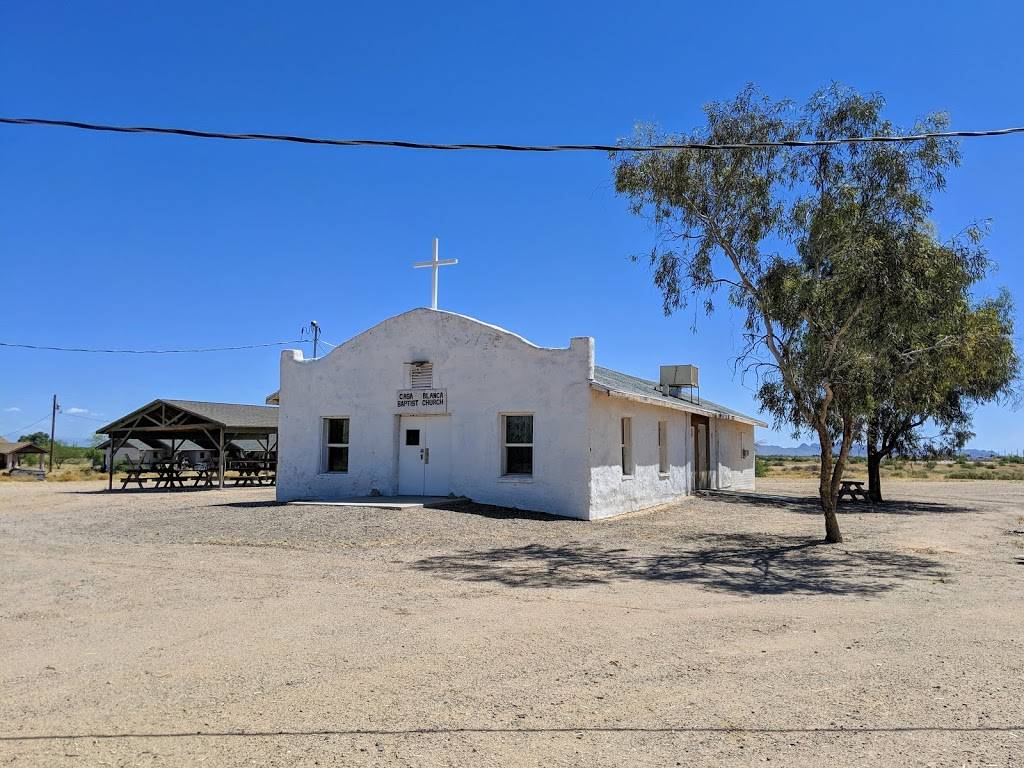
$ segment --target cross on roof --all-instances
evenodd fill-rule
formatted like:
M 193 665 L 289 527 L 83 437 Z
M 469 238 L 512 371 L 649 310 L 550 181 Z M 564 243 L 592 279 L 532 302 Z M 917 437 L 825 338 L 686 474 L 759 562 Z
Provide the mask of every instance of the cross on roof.
M 433 260 L 414 263 L 414 268 L 432 268 L 433 272 L 432 277 L 432 301 L 431 308 L 436 310 L 438 307 L 438 270 L 440 266 L 454 265 L 458 263 L 458 259 L 451 259 L 439 260 L 438 255 L 438 238 L 434 238 L 433 245 Z

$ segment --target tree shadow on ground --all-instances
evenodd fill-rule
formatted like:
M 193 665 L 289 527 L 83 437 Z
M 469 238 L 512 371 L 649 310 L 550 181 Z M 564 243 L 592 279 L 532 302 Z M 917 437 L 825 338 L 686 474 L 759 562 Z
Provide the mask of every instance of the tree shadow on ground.
M 742 534 L 711 534 L 695 539 L 693 548 L 653 554 L 635 553 L 627 549 L 577 543 L 558 545 L 531 544 L 438 555 L 418 560 L 412 567 L 448 579 L 496 583 L 511 587 L 544 588 L 573 588 L 627 581 L 690 583 L 705 589 L 751 595 L 799 594 L 814 595 L 871 595 L 883 593 L 909 581 L 935 581 L 948 575 L 936 560 L 895 552 L 848 550 L 795 537 Z
M 880 514 L 903 515 L 952 514 L 975 513 L 979 510 L 963 505 L 914 500 L 889 500 L 877 505 L 866 502 L 845 499 L 840 502 L 837 510 L 838 514 Z M 817 497 L 774 494 L 715 491 L 704 496 L 708 501 L 741 505 L 749 505 L 799 513 L 821 515 L 822 513 Z

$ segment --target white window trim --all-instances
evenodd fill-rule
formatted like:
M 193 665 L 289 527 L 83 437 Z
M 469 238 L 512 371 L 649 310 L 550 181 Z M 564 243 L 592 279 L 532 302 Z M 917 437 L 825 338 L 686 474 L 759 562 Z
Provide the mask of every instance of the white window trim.
M 516 411 L 514 412 L 500 412 L 499 417 L 500 449 L 499 466 L 500 471 L 499 480 L 506 482 L 530 482 L 536 474 L 536 434 L 533 432 L 533 442 L 527 443 L 506 443 L 506 416 L 530 416 L 533 420 L 531 432 L 536 429 L 536 421 L 534 412 Z M 531 473 L 510 473 L 506 471 L 507 451 L 508 447 L 528 447 L 532 448 Z
M 624 416 L 620 418 L 620 459 L 623 479 L 632 479 L 635 472 L 635 465 L 633 457 L 632 436 L 632 417 L 628 416 Z
M 351 464 L 351 433 L 352 421 L 350 416 L 346 415 L 333 415 L 331 416 L 322 416 L 321 421 L 322 426 L 321 433 L 321 445 L 320 474 L 339 475 L 345 475 L 349 473 Z M 342 471 L 332 471 L 328 469 L 328 456 L 330 447 L 344 447 L 349 449 L 349 469 Z M 349 438 L 349 443 L 328 443 L 329 431 L 329 420 L 343 419 L 348 420 Z

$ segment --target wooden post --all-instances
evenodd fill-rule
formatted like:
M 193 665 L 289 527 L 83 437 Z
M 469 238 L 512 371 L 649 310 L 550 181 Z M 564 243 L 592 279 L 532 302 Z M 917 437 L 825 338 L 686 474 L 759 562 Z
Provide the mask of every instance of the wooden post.
M 224 428 L 220 426 L 219 433 L 219 488 L 222 489 L 225 487 L 225 445 Z
M 57 404 L 57 395 L 54 393 L 52 403 L 51 426 L 50 440 L 49 471 L 52 475 L 53 469 L 54 454 L 55 444 L 55 419 L 58 405 Z
M 115 433 L 111 430 L 110 437 L 110 445 L 108 449 L 109 453 L 108 466 L 108 490 L 113 490 L 113 471 L 115 448 Z

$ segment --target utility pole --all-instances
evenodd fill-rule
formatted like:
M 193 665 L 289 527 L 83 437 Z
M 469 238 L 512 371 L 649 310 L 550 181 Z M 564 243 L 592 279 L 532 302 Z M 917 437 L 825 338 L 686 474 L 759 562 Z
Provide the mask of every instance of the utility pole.
M 316 359 L 317 357 L 318 340 L 320 335 L 320 328 L 316 320 L 312 320 L 310 323 L 312 329 L 313 335 L 313 358 Z
M 53 467 L 55 444 L 55 422 L 56 414 L 59 409 L 57 395 L 54 393 L 52 402 L 51 425 L 50 441 L 49 464 L 49 471 L 52 475 Z

